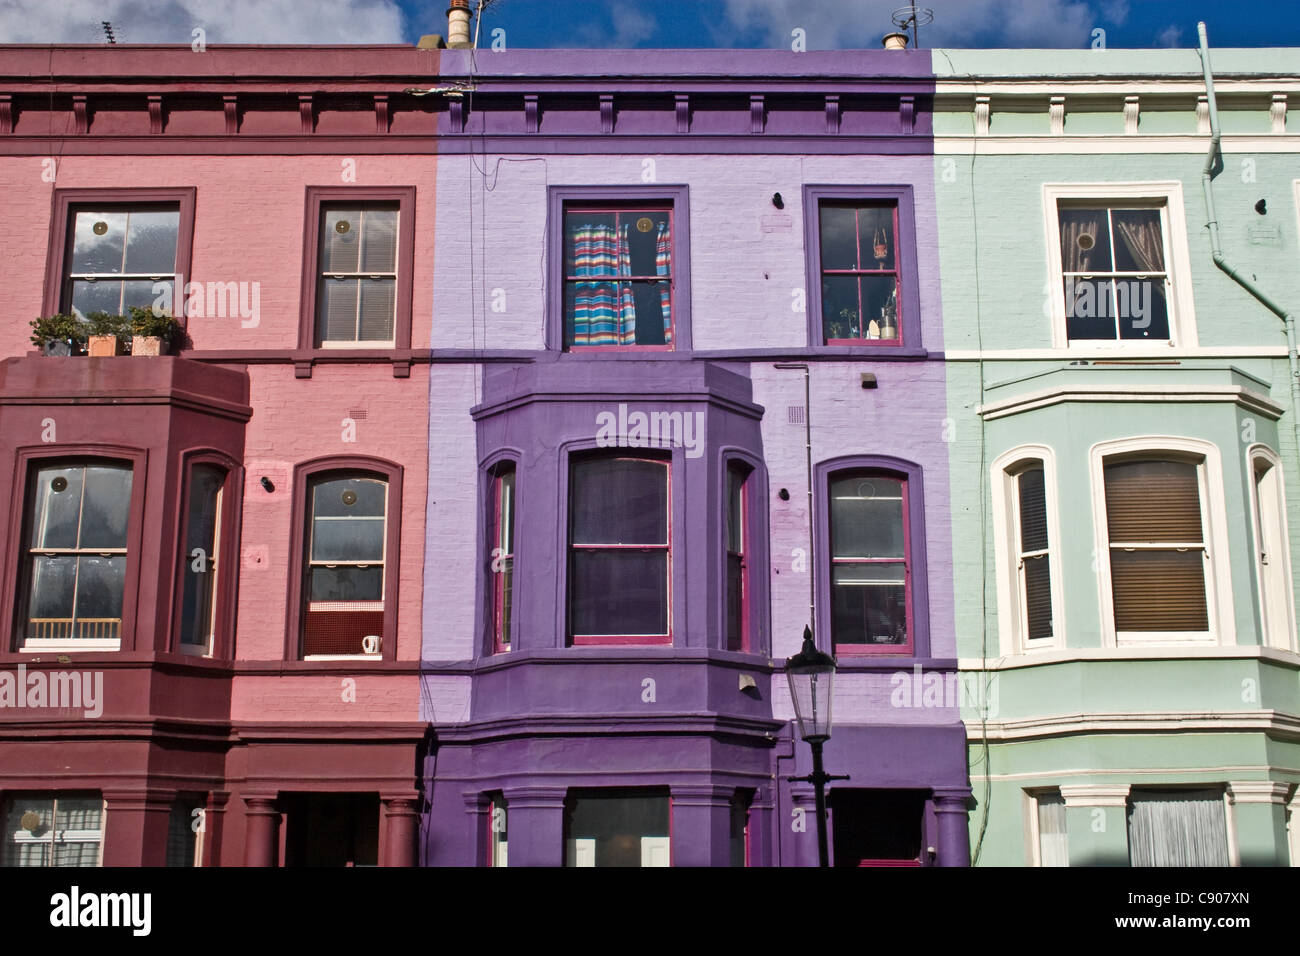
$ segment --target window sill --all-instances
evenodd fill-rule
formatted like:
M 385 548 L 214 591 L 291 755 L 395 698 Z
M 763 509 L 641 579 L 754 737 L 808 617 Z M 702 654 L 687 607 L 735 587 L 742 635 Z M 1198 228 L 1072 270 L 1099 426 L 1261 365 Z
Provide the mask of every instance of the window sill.
M 18 653 L 57 652 L 61 653 L 80 652 L 114 652 L 120 650 L 121 643 L 120 639 L 85 639 L 75 640 L 53 639 L 30 639 L 18 648 Z
M 363 655 L 308 655 L 301 659 L 305 662 L 346 661 L 379 661 L 383 660 L 382 654 Z
M 598 635 L 600 636 L 569 636 L 570 647 L 620 646 L 672 646 L 672 635 L 652 636 L 641 635 L 625 636 Z

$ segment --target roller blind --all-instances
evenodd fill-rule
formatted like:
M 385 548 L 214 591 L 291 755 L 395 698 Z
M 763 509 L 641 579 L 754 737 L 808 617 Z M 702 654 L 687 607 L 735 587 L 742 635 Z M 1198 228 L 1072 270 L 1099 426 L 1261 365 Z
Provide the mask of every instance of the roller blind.
M 1114 613 L 1117 631 L 1208 631 L 1208 616 L 1205 585 L 1205 550 L 1198 467 L 1195 463 L 1169 460 L 1146 460 L 1109 463 L 1104 471 Z

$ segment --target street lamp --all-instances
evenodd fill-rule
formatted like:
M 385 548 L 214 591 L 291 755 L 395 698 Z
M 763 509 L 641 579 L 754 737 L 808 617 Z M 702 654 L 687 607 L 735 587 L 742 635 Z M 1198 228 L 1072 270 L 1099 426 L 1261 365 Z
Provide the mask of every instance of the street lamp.
M 829 781 L 849 779 L 848 775 L 827 775 L 823 769 L 822 748 L 831 735 L 833 680 L 836 666 L 834 658 L 816 648 L 810 627 L 805 626 L 801 651 L 786 661 L 786 673 L 801 738 L 812 748 L 813 772 L 804 777 L 788 777 L 789 781 L 809 782 L 814 785 L 818 840 L 819 867 L 828 867 L 828 854 L 826 824 L 825 785 Z

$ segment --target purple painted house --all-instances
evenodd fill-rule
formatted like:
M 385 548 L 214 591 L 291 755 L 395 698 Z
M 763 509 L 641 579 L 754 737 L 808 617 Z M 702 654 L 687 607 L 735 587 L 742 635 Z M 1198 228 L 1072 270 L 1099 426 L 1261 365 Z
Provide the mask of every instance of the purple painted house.
M 417 227 L 434 256 L 421 718 L 432 725 L 423 753 L 421 862 L 427 865 L 814 865 L 818 854 L 811 786 L 786 780 L 810 771 L 810 751 L 794 730 L 784 667 L 808 624 L 839 665 L 826 769 L 851 776 L 829 789 L 833 865 L 967 865 L 967 761 L 957 703 L 943 357 L 932 163 L 930 58 L 927 52 L 444 51 L 430 106 L 438 118 L 436 221 Z

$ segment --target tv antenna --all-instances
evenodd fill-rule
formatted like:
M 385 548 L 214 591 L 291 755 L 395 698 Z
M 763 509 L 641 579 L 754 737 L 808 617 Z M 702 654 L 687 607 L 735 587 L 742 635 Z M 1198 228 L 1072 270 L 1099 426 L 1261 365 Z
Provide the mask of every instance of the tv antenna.
M 923 7 L 918 8 L 914 0 L 910 0 L 910 6 L 900 7 L 894 10 L 891 17 L 894 24 L 905 33 L 910 27 L 912 34 L 913 49 L 919 48 L 919 26 L 931 24 L 934 19 L 933 10 Z
M 107 43 L 111 44 L 115 44 L 116 40 L 111 22 L 109 21 L 101 21 L 102 27 Z

